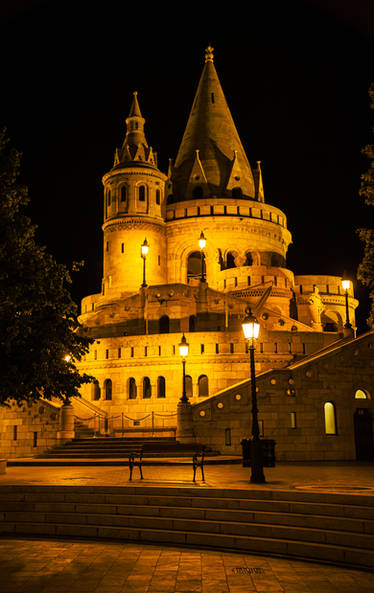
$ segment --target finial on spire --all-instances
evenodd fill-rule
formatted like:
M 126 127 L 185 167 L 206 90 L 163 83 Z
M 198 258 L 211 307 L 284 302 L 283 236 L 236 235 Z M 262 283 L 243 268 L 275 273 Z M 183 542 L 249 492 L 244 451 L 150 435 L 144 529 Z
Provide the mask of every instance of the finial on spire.
M 213 62 L 213 53 L 214 49 L 209 43 L 209 45 L 205 50 L 205 62 Z
M 129 117 L 142 117 L 137 97 L 138 93 L 139 92 L 135 91 L 133 93 L 133 98 L 132 105 L 130 110 Z

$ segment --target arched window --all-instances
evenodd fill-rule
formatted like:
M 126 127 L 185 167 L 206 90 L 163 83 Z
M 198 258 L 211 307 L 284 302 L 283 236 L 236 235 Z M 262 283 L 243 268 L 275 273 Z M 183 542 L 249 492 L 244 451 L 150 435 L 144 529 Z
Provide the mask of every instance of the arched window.
M 236 268 L 235 262 L 234 255 L 230 252 L 228 252 L 226 258 L 226 269 Z
M 151 397 L 151 383 L 149 377 L 144 377 L 143 380 L 143 399 L 147 399 Z
M 111 202 L 111 191 L 109 188 L 107 191 L 107 205 L 110 206 Z
M 326 402 L 324 405 L 324 410 L 325 432 L 326 435 L 337 435 L 336 424 L 336 416 L 335 405 L 331 402 Z
M 95 381 L 92 385 L 92 400 L 96 401 L 100 399 L 100 387 L 98 381 Z
M 106 379 L 104 382 L 104 394 L 105 400 L 112 400 L 112 383 L 111 379 Z
M 139 186 L 138 193 L 139 201 L 145 201 L 146 194 L 145 187 L 146 186 L 143 185 Z
M 270 265 L 274 267 L 284 267 L 285 263 L 284 257 L 281 255 L 277 253 L 271 253 L 270 256 Z
M 338 313 L 332 310 L 326 309 L 321 313 L 321 320 L 323 331 L 328 332 L 337 332 L 343 325 L 341 317 Z
M 250 252 L 248 252 L 247 251 L 246 256 L 245 266 L 252 266 L 253 264 L 253 260 L 252 256 Z
M 194 332 L 196 327 L 196 317 L 195 315 L 191 315 L 189 318 L 189 332 Z
M 131 399 L 136 399 L 137 395 L 137 388 L 135 378 L 131 377 L 130 379 L 129 377 L 128 388 L 128 398 Z
M 159 376 L 157 382 L 157 397 L 160 398 L 165 398 L 166 396 L 166 384 L 165 379 L 163 376 Z
M 196 199 L 204 198 L 203 197 L 203 188 L 200 186 L 195 186 L 193 189 L 192 193 L 192 197 Z
M 192 377 L 188 375 L 187 374 L 185 378 L 186 384 L 186 396 L 189 397 L 193 397 L 193 386 Z
M 170 325 L 170 321 L 168 316 L 167 315 L 163 315 L 165 316 L 160 317 L 159 322 L 159 333 L 169 333 Z
M 188 258 L 187 265 L 187 283 L 191 279 L 201 277 L 201 266 L 202 264 L 201 253 L 197 251 L 190 253 Z
M 368 391 L 361 389 L 357 389 L 355 393 L 355 399 L 370 399 L 370 395 Z
M 232 190 L 232 197 L 235 198 L 240 198 L 244 195 L 243 194 L 241 187 L 234 187 Z
M 127 198 L 127 187 L 124 185 L 121 186 L 120 195 L 120 201 L 122 202 L 126 202 Z
M 198 380 L 198 393 L 199 397 L 205 397 L 209 395 L 208 382 L 208 377 L 205 375 L 201 375 Z
M 156 189 L 156 204 L 158 204 L 159 205 L 161 201 L 161 193 L 160 189 Z

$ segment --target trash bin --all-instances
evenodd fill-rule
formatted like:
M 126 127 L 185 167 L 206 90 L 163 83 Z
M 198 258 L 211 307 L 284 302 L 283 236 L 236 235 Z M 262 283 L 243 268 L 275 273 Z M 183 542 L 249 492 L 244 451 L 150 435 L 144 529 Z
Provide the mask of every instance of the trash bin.
M 263 455 L 263 467 L 275 467 L 275 441 L 271 439 L 260 439 Z M 242 449 L 242 467 L 251 467 L 251 447 L 252 439 L 244 439 L 241 441 Z
M 251 465 L 251 440 L 249 439 L 244 439 L 241 441 L 242 451 L 242 466 L 245 467 L 250 467 Z

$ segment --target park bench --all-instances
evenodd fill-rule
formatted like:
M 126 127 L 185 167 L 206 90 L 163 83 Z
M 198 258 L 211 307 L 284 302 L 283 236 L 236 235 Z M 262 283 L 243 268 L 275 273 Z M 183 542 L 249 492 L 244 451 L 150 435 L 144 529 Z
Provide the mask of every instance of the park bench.
M 129 460 L 128 460 L 130 476 L 129 474 L 129 480 L 132 481 L 133 468 L 138 466 L 140 473 L 140 479 L 143 479 L 142 465 L 143 463 L 143 448 L 144 447 L 140 446 L 133 449 L 129 454 Z
M 140 474 L 140 479 L 143 480 L 143 473 L 142 469 L 143 465 L 143 457 L 145 450 L 143 445 L 132 448 L 134 449 L 129 453 L 128 463 L 129 467 L 129 481 L 133 481 L 132 480 L 133 471 L 134 467 L 138 467 Z M 199 467 L 201 471 L 202 481 L 205 482 L 204 470 L 205 452 L 205 447 L 203 446 L 198 448 L 194 451 L 192 456 L 193 478 L 192 482 L 196 483 L 196 472 Z

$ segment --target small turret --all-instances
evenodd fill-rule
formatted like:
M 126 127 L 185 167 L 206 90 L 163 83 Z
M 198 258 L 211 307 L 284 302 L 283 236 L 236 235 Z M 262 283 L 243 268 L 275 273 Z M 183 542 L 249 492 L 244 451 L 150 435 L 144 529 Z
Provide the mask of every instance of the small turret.
M 126 135 L 122 147 L 118 151 L 118 162 L 115 166 L 120 166 L 129 165 L 136 162 L 145 166 L 150 166 L 157 167 L 156 160 L 152 148 L 148 146 L 144 131 L 145 120 L 141 113 L 137 96 L 137 91 L 133 92 L 133 100 L 129 115 L 126 119 Z
M 164 211 L 166 176 L 157 167 L 157 156 L 147 142 L 144 132 L 145 121 L 140 110 L 137 93 L 134 92 L 129 115 L 126 119 L 126 135 L 121 148 L 115 151 L 113 168 L 103 176 L 104 194 L 104 262 L 103 295 L 112 299 L 121 294 L 137 292 L 141 285 L 140 245 L 146 236 L 151 248 L 147 257 L 147 284 L 161 284 L 166 281 L 166 257 Z

